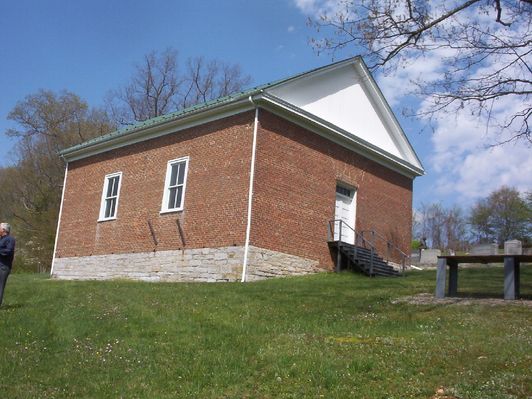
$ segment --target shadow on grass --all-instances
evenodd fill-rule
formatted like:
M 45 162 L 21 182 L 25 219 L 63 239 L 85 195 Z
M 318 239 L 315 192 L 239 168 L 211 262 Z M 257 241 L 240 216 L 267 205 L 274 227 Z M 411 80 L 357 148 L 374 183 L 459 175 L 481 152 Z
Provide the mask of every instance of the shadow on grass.
M 25 305 L 20 303 L 18 304 L 5 304 L 0 306 L 0 311 L 5 310 L 16 309 L 21 308 L 25 306 Z

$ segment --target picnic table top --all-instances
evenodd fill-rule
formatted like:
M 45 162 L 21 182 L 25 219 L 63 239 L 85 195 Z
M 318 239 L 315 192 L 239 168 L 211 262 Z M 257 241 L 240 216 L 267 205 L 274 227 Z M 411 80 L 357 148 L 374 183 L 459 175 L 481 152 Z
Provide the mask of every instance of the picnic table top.
M 450 261 L 457 263 L 503 263 L 506 257 L 512 257 L 516 260 L 520 262 L 532 262 L 532 255 L 508 255 L 500 254 L 498 255 L 446 255 L 438 256 L 438 258 L 444 258 Z

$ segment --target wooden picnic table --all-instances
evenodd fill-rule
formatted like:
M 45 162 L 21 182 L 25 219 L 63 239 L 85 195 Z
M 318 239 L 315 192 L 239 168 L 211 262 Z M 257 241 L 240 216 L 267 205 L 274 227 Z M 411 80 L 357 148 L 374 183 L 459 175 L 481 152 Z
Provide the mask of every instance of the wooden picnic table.
M 532 263 L 532 255 L 459 255 L 457 256 L 438 256 L 435 298 L 444 298 L 447 276 L 447 267 L 449 267 L 449 279 L 447 297 L 457 296 L 458 284 L 458 266 L 462 263 L 479 263 L 483 264 L 490 263 L 504 263 L 504 298 L 509 300 L 518 299 L 520 291 L 520 263 Z

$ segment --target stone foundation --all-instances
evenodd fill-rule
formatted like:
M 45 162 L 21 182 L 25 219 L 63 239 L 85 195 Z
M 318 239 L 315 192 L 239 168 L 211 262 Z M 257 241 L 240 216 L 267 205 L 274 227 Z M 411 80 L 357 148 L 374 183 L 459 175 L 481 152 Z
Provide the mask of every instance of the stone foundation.
M 242 269 L 244 253 L 244 247 L 222 247 L 151 252 L 101 255 L 81 257 L 55 258 L 52 278 L 72 280 L 87 280 L 130 279 L 148 281 L 194 281 L 205 282 L 240 281 L 242 276 Z M 247 281 L 253 281 L 273 277 L 314 273 L 324 270 L 318 267 L 318 262 L 300 257 L 250 246 L 248 260 Z
M 264 279 L 272 277 L 278 277 L 294 275 L 302 275 L 324 271 L 324 269 L 320 268 L 317 261 L 283 253 L 250 246 L 248 261 L 247 280 L 252 281 Z

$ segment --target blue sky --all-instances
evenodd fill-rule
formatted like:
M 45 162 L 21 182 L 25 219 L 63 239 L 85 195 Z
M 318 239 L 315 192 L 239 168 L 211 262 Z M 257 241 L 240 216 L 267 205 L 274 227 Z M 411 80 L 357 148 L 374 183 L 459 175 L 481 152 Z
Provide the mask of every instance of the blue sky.
M 318 8 L 309 9 L 309 3 L 317 6 L 320 0 L 211 0 L 182 1 L 98 0 L 84 1 L 50 0 L 5 0 L 0 3 L 0 122 L 0 167 L 15 161 L 11 152 L 14 142 L 3 133 L 14 124 L 7 120 L 7 115 L 17 102 L 40 89 L 61 90 L 66 89 L 77 94 L 94 106 L 101 105 L 107 92 L 127 82 L 132 74 L 134 64 L 141 62 L 143 55 L 153 50 L 161 51 L 168 47 L 177 48 L 181 60 L 200 55 L 240 64 L 243 71 L 251 76 L 255 85 L 285 77 L 330 63 L 333 56 L 326 54 L 318 56 L 308 43 L 308 39 L 317 33 L 306 25 L 306 19 Z M 434 163 L 433 135 L 429 132 L 419 133 L 419 126 L 401 117 L 397 99 L 393 99 L 392 105 L 408 136 L 427 170 L 427 176 L 415 180 L 414 206 L 418 207 L 421 202 L 470 203 L 476 196 L 458 192 L 434 190 L 435 182 L 446 171 Z M 377 78 L 386 96 L 394 96 L 393 90 L 398 81 L 391 77 Z M 338 59 L 357 54 L 356 48 L 336 57 Z

